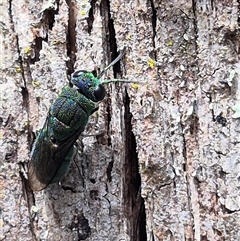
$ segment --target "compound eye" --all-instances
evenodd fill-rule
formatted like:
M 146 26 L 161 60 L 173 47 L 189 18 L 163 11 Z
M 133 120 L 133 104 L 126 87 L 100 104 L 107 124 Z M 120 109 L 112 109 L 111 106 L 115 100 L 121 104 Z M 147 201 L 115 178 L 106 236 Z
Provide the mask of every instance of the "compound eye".
M 94 91 L 94 95 L 97 101 L 99 101 L 103 100 L 106 94 L 106 91 L 104 87 L 102 86 L 104 85 L 99 84 L 98 86 Z

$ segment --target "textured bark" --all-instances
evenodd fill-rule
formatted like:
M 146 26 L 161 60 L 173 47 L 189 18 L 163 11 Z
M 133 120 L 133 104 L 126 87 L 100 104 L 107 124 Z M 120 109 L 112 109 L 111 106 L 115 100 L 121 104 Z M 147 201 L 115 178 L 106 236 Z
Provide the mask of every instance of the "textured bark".
M 0 240 L 46 240 L 50 241 L 67 240 L 111 241 L 120 240 L 142 241 L 179 240 L 239 240 L 240 234 L 240 134 L 239 27 L 240 1 L 153 1 L 107 1 L 28 1 L 4 0 L 0 8 L 2 16 L 0 23 L 1 56 L 0 109 Z M 98 68 L 102 69 L 115 58 L 124 46 L 127 50 L 124 58 L 105 74 L 104 78 L 121 78 L 139 83 L 116 83 L 107 85 L 108 95 L 101 103 L 98 111 L 91 118 L 84 134 L 78 141 L 78 153 L 67 174 L 60 184 L 54 184 L 39 192 L 32 192 L 27 185 L 26 173 L 33 141 L 37 131 L 42 128 L 49 108 L 63 86 L 68 85 L 68 75 L 78 69 L 92 70 Z

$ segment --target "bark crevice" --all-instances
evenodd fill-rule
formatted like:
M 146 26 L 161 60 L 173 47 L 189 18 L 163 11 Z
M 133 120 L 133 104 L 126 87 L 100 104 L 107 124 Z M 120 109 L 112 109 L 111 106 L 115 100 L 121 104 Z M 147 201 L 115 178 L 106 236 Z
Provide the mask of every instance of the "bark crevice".
M 89 15 L 87 19 L 88 27 L 88 33 L 91 34 L 93 26 L 94 19 L 94 15 L 96 0 L 92 0 L 91 3 L 91 7 L 89 11 Z
M 75 4 L 74 2 L 70 0 L 66 0 L 66 2 L 69 8 L 68 21 L 68 26 L 66 39 L 67 45 L 67 55 L 69 58 L 69 59 L 66 64 L 67 66 L 67 74 L 70 75 L 74 72 L 74 66 L 76 59 L 76 51 L 77 53 L 76 44 L 76 9 Z M 89 22 L 88 23 L 89 25 Z
M 107 60 L 108 63 L 112 62 L 118 55 L 117 45 L 116 38 L 116 34 L 114 26 L 114 22 L 111 18 L 110 8 L 110 4 L 109 0 L 102 0 L 100 4 L 100 13 L 102 17 L 103 21 L 103 32 L 102 30 L 103 36 L 103 49 L 106 54 L 106 57 L 104 56 Z M 108 137 L 107 140 L 108 146 L 111 146 L 110 127 L 111 120 L 112 118 L 111 104 L 111 100 L 109 97 L 107 100 L 106 114 L 107 118 L 107 124 L 108 122 L 107 129 L 106 127 Z M 119 60 L 112 68 L 113 68 L 113 75 L 115 79 L 121 73 L 120 62 Z M 93 6 L 92 4 L 92 8 L 93 10 Z
M 110 1 L 108 0 L 102 0 L 100 6 L 100 12 L 103 18 L 103 48 L 107 54 L 107 59 L 108 63 L 112 62 L 118 55 L 118 51 L 116 38 L 116 34 L 114 26 L 114 22 L 112 18 L 111 19 L 110 6 Z M 119 73 L 121 73 L 120 62 L 118 62 L 112 67 L 113 69 L 114 78 L 116 78 Z
M 136 151 L 136 140 L 134 135 L 132 131 L 132 125 L 131 123 L 132 115 L 130 111 L 130 100 L 126 90 L 124 96 L 124 105 L 125 111 L 124 115 L 125 133 L 125 154 L 124 177 L 124 188 L 123 186 L 124 194 L 124 204 L 125 208 L 126 220 L 128 220 L 127 224 L 129 235 L 132 241 L 147 241 L 146 228 L 146 216 L 145 209 L 144 200 L 141 196 L 141 177 L 139 171 L 139 166 L 138 155 Z
M 237 23 L 238 21 L 238 26 L 240 26 L 240 0 L 237 0 L 238 6 L 238 18 Z
M 150 0 L 151 7 L 152 11 L 152 34 L 153 32 L 152 36 L 152 40 L 154 51 L 153 56 L 154 54 L 154 58 L 157 62 L 157 55 L 155 49 L 156 46 L 155 41 L 156 32 L 157 20 L 157 11 L 154 5 L 154 1 L 152 0 Z

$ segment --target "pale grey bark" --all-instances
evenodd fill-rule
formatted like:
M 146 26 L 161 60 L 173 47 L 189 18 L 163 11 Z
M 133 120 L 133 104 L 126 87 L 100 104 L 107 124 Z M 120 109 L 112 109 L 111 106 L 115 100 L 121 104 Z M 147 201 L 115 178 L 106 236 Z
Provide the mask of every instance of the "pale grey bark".
M 239 1 L 111 1 L 38 1 L 4 1 L 1 6 L 1 39 L 0 135 L 0 240 L 86 240 L 93 241 L 118 240 L 149 241 L 172 240 L 238 240 L 240 236 L 240 174 L 239 157 L 240 141 L 239 137 L 240 125 L 239 42 Z M 102 135 L 83 136 L 78 143 L 78 154 L 60 185 L 54 184 L 39 192 L 33 192 L 27 187 L 26 174 L 34 133 L 42 128 L 50 106 L 64 85 L 68 85 L 67 74 L 78 69 L 92 70 L 98 68 L 103 69 L 125 45 L 126 53 L 122 61 L 106 74 L 103 78 L 120 78 L 140 83 L 123 84 L 119 83 L 107 85 L 108 95 L 100 105 L 98 112 L 91 117 L 86 133 L 91 134 L 98 132 Z

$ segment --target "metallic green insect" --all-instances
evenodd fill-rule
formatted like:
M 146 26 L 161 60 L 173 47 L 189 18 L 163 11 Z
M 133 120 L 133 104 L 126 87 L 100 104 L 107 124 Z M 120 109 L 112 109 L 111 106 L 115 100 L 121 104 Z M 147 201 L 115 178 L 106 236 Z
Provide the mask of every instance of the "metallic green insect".
M 67 86 L 63 87 L 62 91 L 50 108 L 44 125 L 36 139 L 31 154 L 31 158 L 28 169 L 28 178 L 30 186 L 34 192 L 46 188 L 49 184 L 57 182 L 66 174 L 70 163 L 74 155 L 74 144 L 86 126 L 90 115 L 92 115 L 97 109 L 95 103 L 101 101 L 105 97 L 106 91 L 103 84 L 119 80 L 105 81 L 101 82 L 100 79 L 105 72 L 107 70 L 123 57 L 124 50 L 119 56 L 96 77 L 91 72 L 83 71 L 76 71 L 73 75 L 71 79 L 72 84 L 78 88 L 74 88 Z

